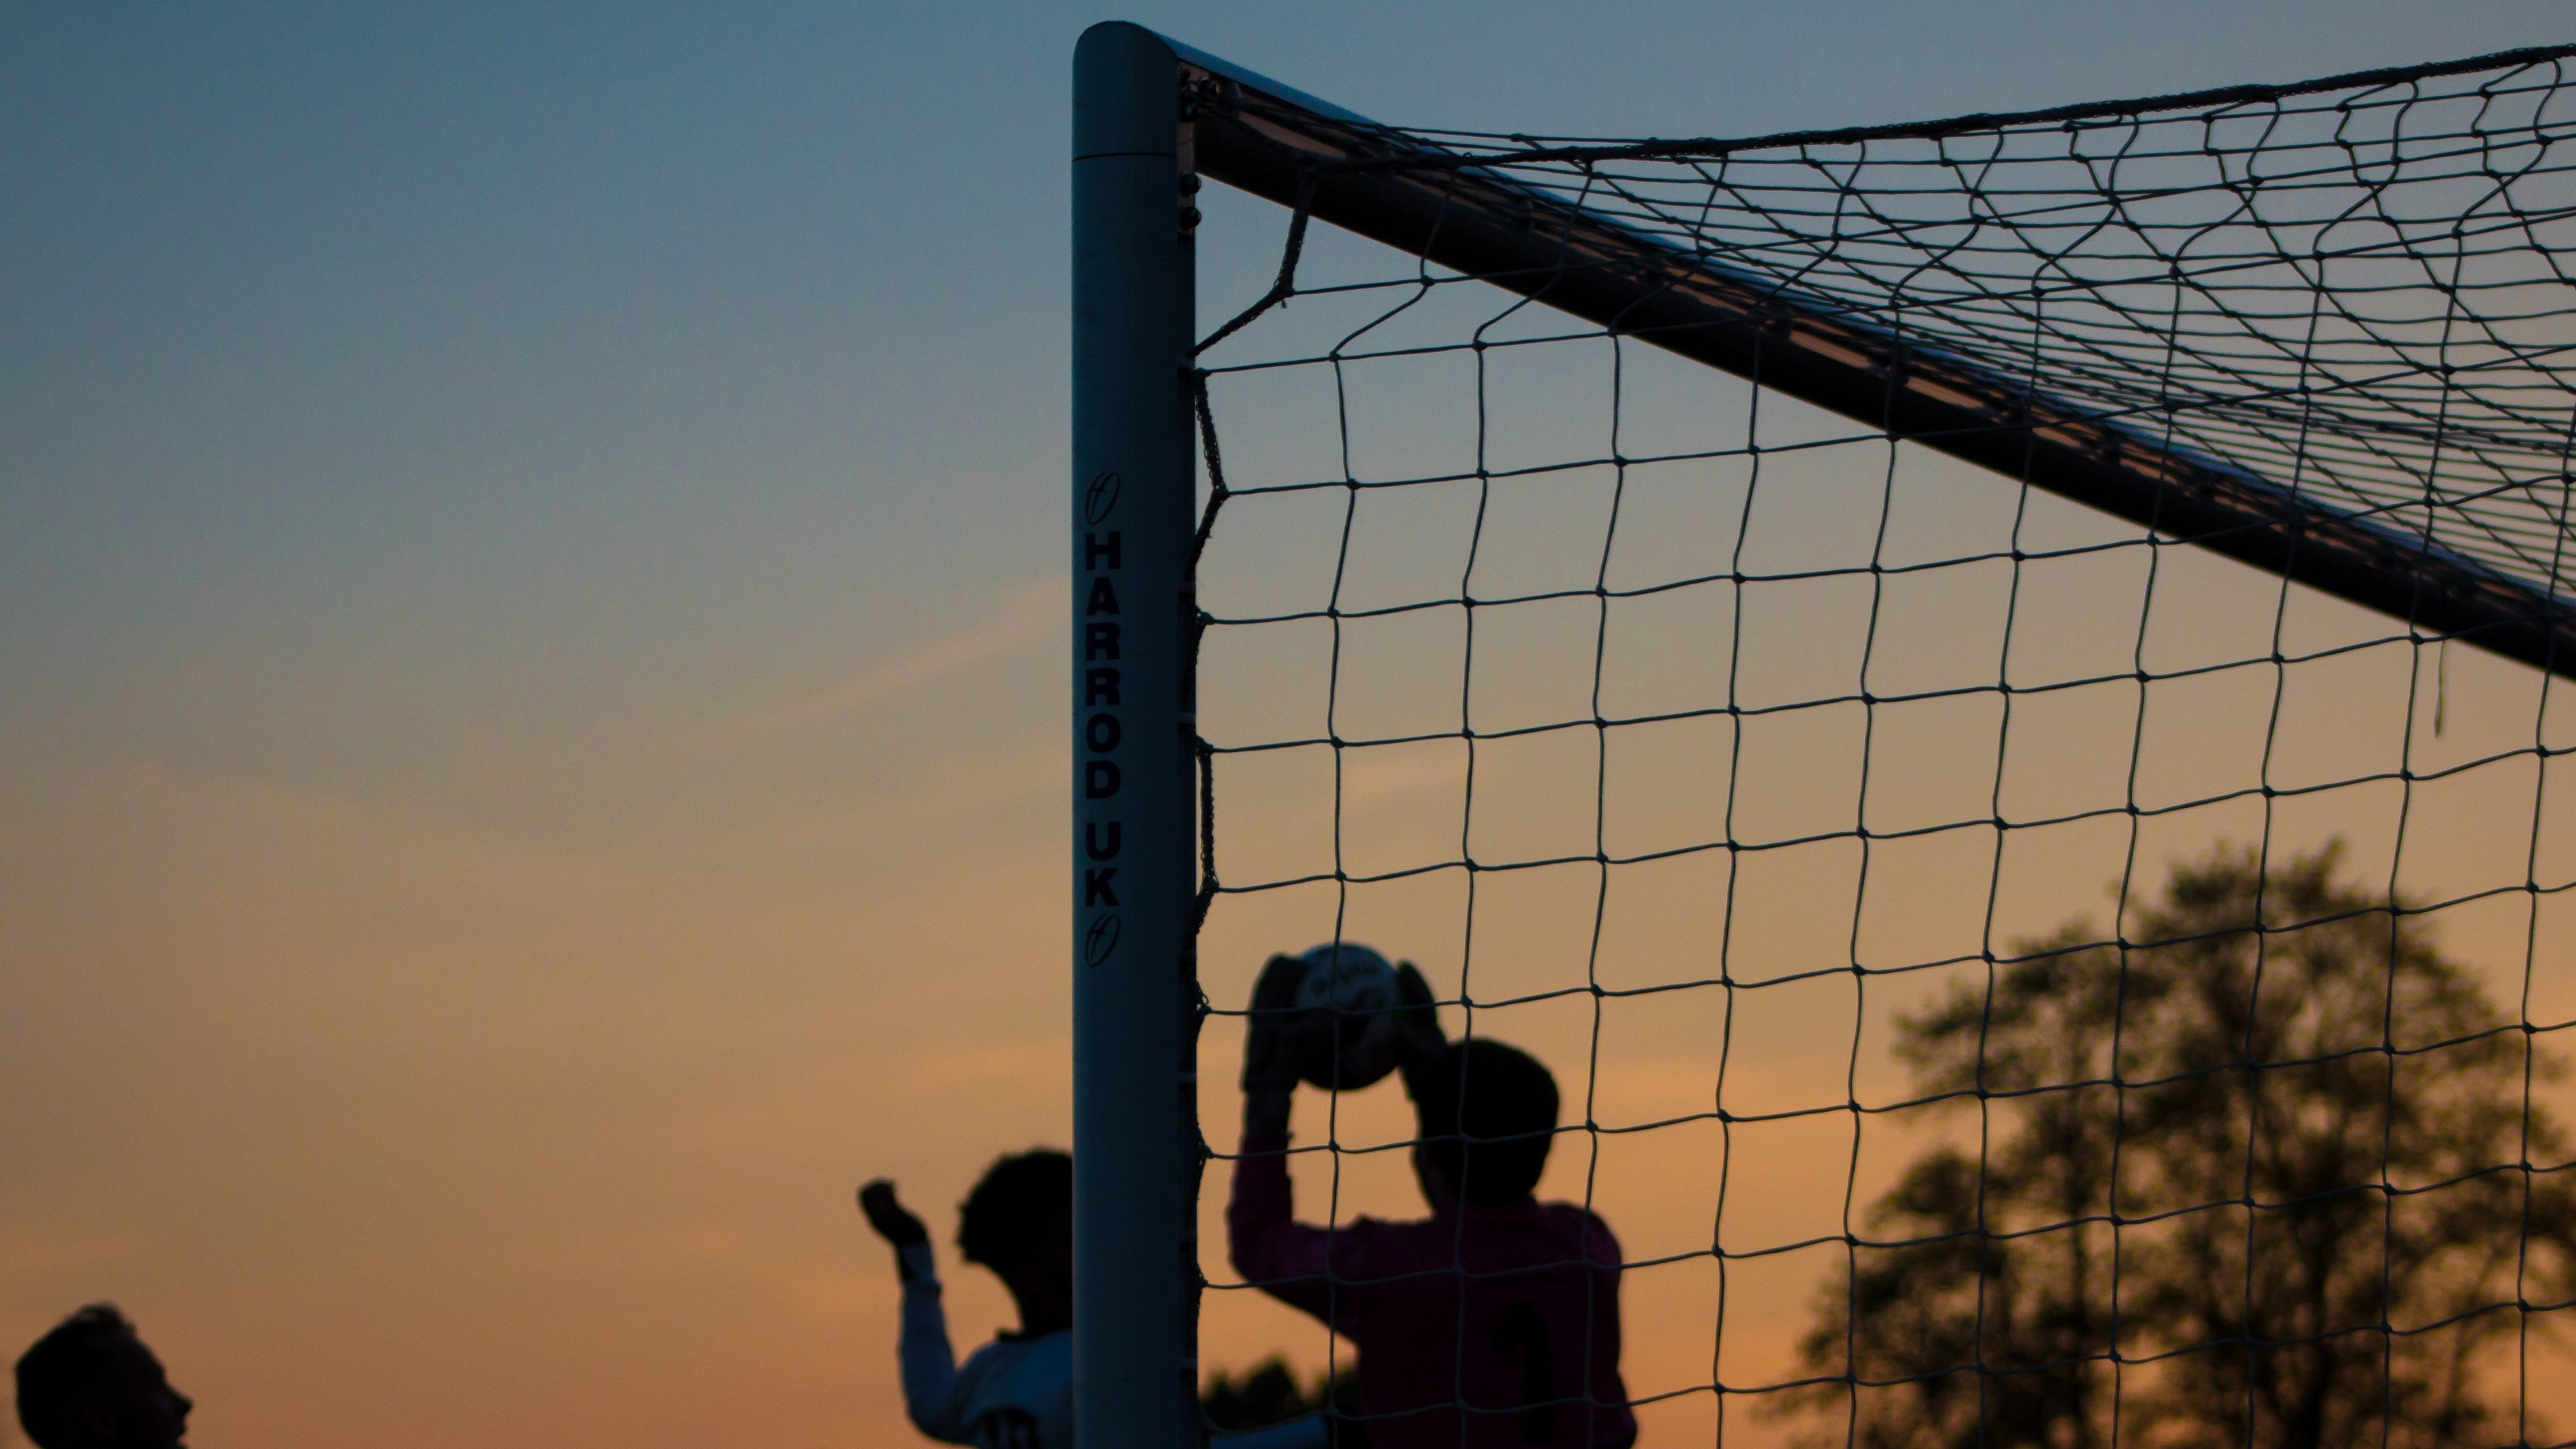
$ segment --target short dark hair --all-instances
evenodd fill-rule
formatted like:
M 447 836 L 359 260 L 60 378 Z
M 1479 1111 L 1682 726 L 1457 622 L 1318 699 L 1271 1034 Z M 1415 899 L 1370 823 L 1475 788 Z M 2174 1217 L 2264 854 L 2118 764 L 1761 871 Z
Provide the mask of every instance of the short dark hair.
M 965 1260 L 1005 1272 L 1025 1263 L 1042 1236 L 1070 1218 L 1072 1206 L 1071 1159 L 1066 1153 L 1049 1148 L 1002 1156 L 991 1165 L 961 1205 L 957 1244 Z
M 1491 1205 L 1514 1203 L 1533 1193 L 1542 1175 L 1558 1121 L 1559 1097 L 1555 1081 L 1545 1066 L 1526 1052 L 1497 1041 L 1479 1038 L 1451 1044 L 1442 1060 L 1420 1075 L 1417 1103 L 1424 1152 L 1463 1201 Z
M 96 1392 L 122 1367 L 115 1349 L 124 1343 L 138 1341 L 133 1325 L 114 1304 L 101 1302 L 80 1308 L 34 1343 L 15 1363 L 16 1410 L 25 1435 L 38 1446 L 70 1445 L 81 1431 L 75 1409 L 84 1396 Z

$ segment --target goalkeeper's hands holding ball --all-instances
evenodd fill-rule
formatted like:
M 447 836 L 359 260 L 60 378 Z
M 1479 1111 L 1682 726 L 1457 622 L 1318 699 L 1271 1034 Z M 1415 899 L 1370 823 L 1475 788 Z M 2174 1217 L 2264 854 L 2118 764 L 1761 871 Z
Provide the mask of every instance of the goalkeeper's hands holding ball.
M 1302 1075 L 1288 1026 L 1296 1010 L 1300 983 L 1310 964 L 1305 958 L 1282 954 L 1271 957 L 1258 977 L 1249 1008 L 1241 1084 L 1245 1095 L 1245 1132 L 1286 1134 L 1292 1094 Z M 1439 1021 L 1436 998 L 1415 964 L 1403 961 L 1394 969 L 1399 1002 L 1397 1062 L 1411 1097 L 1420 1101 L 1424 1077 L 1445 1058 L 1449 1045 Z

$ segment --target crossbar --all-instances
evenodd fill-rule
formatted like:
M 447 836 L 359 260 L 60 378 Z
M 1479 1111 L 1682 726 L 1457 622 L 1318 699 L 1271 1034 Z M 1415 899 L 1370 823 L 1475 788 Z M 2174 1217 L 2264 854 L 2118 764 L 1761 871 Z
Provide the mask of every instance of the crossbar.
M 2320 503 L 2253 471 L 2176 446 L 1972 358 L 1921 346 L 1851 316 L 1846 309 L 1680 249 L 1492 169 L 1176 44 L 1187 82 L 1196 82 L 1195 165 L 1200 174 L 1598 325 L 1931 448 L 2397 618 L 2422 638 L 2454 638 L 2556 674 L 2576 676 L 2576 606 L 2415 533 Z

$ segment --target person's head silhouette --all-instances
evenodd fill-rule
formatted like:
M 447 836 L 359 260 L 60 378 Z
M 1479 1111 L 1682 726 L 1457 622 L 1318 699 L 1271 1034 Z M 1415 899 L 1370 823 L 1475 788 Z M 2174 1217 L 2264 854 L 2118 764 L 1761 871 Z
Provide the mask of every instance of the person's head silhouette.
M 130 1321 L 113 1305 L 101 1303 L 81 1308 L 28 1349 L 15 1366 L 17 1413 L 26 1436 L 41 1449 L 173 1449 L 184 1441 L 192 1401 L 172 1387 L 159 1360 L 140 1339 Z
M 1531 1199 L 1543 1173 L 1558 1121 L 1561 1100 L 1552 1074 L 1530 1054 L 1491 1039 L 1477 1038 L 1454 1043 L 1411 1076 L 1421 1130 L 1411 1155 L 1425 1199 L 1438 1211 L 1464 1203 L 1502 1206 Z
M 960 1207 L 958 1245 L 965 1260 L 987 1267 L 1003 1280 L 1022 1313 L 1022 1334 L 1035 1335 L 1070 1329 L 1072 1295 L 1071 1158 L 1052 1149 L 1036 1149 L 996 1159 Z

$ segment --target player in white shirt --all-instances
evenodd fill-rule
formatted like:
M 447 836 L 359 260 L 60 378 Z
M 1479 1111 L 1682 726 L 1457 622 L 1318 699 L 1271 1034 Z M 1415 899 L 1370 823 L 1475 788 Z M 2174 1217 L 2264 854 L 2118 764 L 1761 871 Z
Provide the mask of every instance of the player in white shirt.
M 1072 1301 L 1071 1162 L 1061 1151 L 1037 1150 L 996 1160 L 961 1206 L 958 1244 L 962 1258 L 993 1270 L 1010 1290 L 1020 1313 L 1020 1329 L 1001 1333 L 957 1366 L 946 1327 L 932 1248 L 923 1223 L 899 1203 L 891 1180 L 873 1180 L 859 1191 L 859 1204 L 872 1228 L 894 1248 L 903 1291 L 899 1361 L 908 1411 L 915 1426 L 935 1440 L 985 1449 L 1072 1449 L 1070 1326 Z

